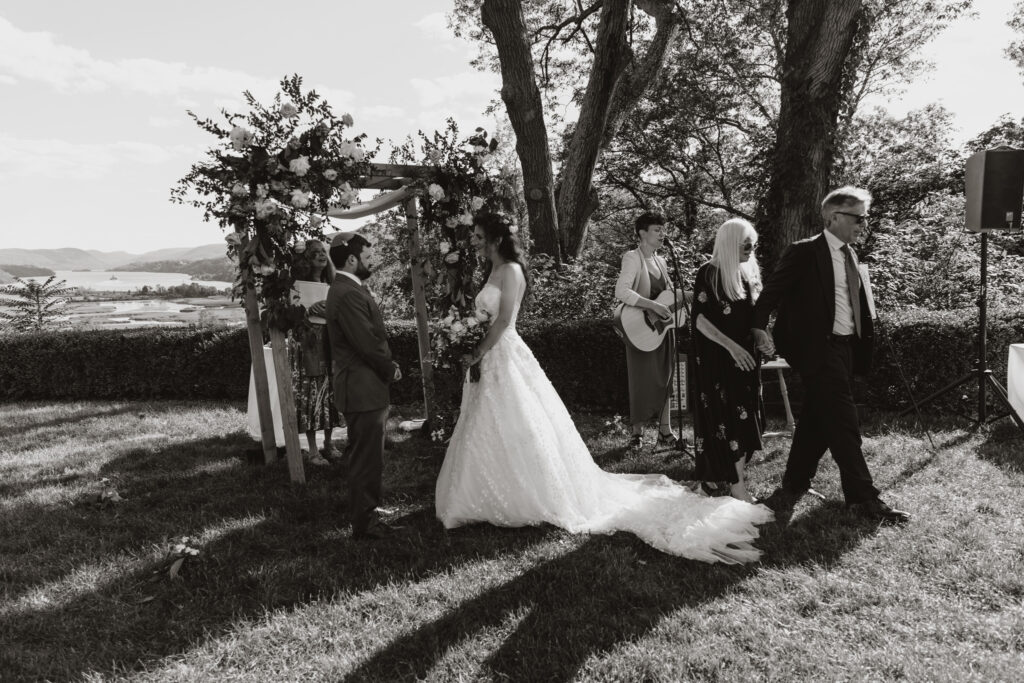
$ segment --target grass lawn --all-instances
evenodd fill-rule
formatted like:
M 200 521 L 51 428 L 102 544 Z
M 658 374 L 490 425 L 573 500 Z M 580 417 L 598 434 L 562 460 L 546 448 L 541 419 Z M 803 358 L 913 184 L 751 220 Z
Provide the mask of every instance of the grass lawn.
M 341 467 L 307 470 L 309 484 L 291 487 L 285 465 L 249 466 L 241 405 L 163 401 L 0 404 L 0 680 L 29 680 L 453 680 L 567 681 L 1024 680 L 1024 440 L 1009 421 L 967 432 L 937 419 L 933 454 L 922 430 L 877 419 L 866 426 L 865 451 L 885 499 L 915 514 L 906 528 L 877 527 L 844 511 L 834 463 L 825 459 L 815 485 L 829 500 L 805 497 L 788 523 L 762 528 L 763 563 L 741 567 L 709 565 L 663 555 L 630 536 L 574 536 L 550 527 L 507 529 L 478 525 L 446 533 L 433 518 L 433 484 L 442 454 L 416 437 L 394 432 L 385 473 L 387 518 L 411 528 L 403 540 L 355 544 L 344 523 Z M 598 462 L 607 470 L 661 473 L 688 480 L 690 459 L 668 451 L 629 456 L 622 451 L 626 438 L 602 415 L 579 414 L 576 419 Z M 766 496 L 780 479 L 789 441 L 776 437 L 752 468 L 755 495 Z M 176 566 L 173 548 L 183 538 L 199 553 Z

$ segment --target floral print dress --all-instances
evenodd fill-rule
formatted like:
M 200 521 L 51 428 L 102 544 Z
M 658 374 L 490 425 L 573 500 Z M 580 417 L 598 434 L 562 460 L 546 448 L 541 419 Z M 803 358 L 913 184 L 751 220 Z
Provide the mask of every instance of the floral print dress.
M 721 332 L 745 348 L 760 363 L 751 332 L 754 301 L 749 289 L 744 282 L 745 296 L 739 300 L 727 300 L 721 287 L 715 287 L 719 269 L 708 262 L 698 270 L 695 280 L 691 328 L 695 405 L 694 419 L 696 478 L 701 481 L 734 483 L 738 481 L 735 465 L 740 459 L 749 460 L 754 452 L 762 449 L 764 414 L 761 392 L 759 367 L 751 371 L 740 370 L 726 349 L 699 331 L 696 326 L 697 317 L 703 316 Z

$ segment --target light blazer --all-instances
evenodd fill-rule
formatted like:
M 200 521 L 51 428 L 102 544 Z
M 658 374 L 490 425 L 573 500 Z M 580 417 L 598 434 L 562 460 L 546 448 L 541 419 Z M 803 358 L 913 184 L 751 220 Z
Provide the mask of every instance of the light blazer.
M 651 277 L 645 260 L 639 248 L 627 252 L 623 255 L 621 268 L 615 290 L 615 297 L 625 305 L 635 306 L 639 298 L 650 298 L 651 286 Z M 662 273 L 665 277 L 667 290 L 673 288 L 666 261 L 655 252 L 654 256 Z
M 771 311 L 778 309 L 773 336 L 778 351 L 797 372 L 814 372 L 821 363 L 832 332 L 835 315 L 835 284 L 833 267 L 828 243 L 822 233 L 814 237 L 792 243 L 781 256 L 773 273 L 765 280 L 764 287 L 755 306 L 752 327 L 765 330 Z M 862 336 L 853 338 L 854 373 L 862 374 L 871 369 L 873 344 L 873 327 L 863 283 L 858 290 L 862 315 Z
M 340 273 L 328 291 L 326 309 L 327 329 L 330 342 L 333 365 L 333 384 L 336 406 L 340 412 L 363 412 L 384 409 L 390 404 L 389 386 L 395 371 L 383 321 L 379 308 L 366 288 Z

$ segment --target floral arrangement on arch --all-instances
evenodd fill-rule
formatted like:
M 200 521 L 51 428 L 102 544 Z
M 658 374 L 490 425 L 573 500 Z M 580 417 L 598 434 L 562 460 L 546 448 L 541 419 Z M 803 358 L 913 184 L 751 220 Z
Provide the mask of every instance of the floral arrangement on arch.
M 359 200 L 354 180 L 369 173 L 368 154 L 363 145 L 366 135 L 348 137 L 345 131 L 353 126 L 351 114 L 336 115 L 314 90 L 303 94 L 301 77 L 283 78 L 270 106 L 259 103 L 249 91 L 243 93 L 250 110 L 245 115 L 222 110 L 227 126 L 187 113 L 201 128 L 217 137 L 219 141 L 206 152 L 207 159 L 194 165 L 172 190 L 172 201 L 202 208 L 205 221 L 215 220 L 225 231 L 227 255 L 239 265 L 232 295 L 241 298 L 246 290 L 253 290 L 264 310 L 264 323 L 285 331 L 304 323 L 306 310 L 292 299 L 293 278 L 291 267 L 294 244 L 323 237 L 323 215 L 330 206 L 348 207 Z
M 516 191 L 512 176 L 504 172 L 495 154 L 500 144 L 482 128 L 477 128 L 471 136 L 461 140 L 457 124 L 450 118 L 445 130 L 429 137 L 420 131 L 418 150 L 412 139 L 394 151 L 391 161 L 426 166 L 431 170 L 417 181 L 420 196 L 421 260 L 418 266 L 424 268 L 428 278 L 427 297 L 430 316 L 432 362 L 436 372 L 450 374 L 462 372 L 458 359 L 478 342 L 489 321 L 480 321 L 473 310 L 476 286 L 474 278 L 479 262 L 470 242 L 475 216 L 482 213 L 513 214 Z M 458 412 L 461 381 L 440 382 L 453 390 L 438 396 L 437 425 L 431 425 L 430 434 L 434 441 L 445 441 L 454 427 Z

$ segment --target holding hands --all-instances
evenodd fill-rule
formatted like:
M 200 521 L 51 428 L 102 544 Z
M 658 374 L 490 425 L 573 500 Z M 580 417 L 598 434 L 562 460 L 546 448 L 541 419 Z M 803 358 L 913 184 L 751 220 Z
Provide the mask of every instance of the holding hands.
M 315 316 L 324 317 L 326 313 L 326 300 L 320 300 L 308 307 L 308 314 Z
M 757 348 L 763 355 L 769 358 L 774 357 L 775 353 L 775 346 L 771 334 L 765 330 L 754 328 L 752 330 L 754 341 Z

